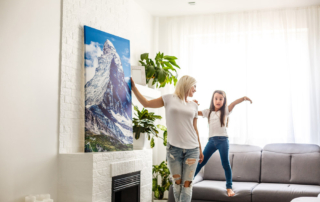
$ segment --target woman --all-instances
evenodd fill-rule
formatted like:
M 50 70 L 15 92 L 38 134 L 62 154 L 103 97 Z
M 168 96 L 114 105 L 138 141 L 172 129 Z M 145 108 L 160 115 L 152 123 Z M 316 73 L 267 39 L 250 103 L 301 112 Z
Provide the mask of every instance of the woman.
M 174 94 L 168 94 L 153 100 L 148 100 L 143 96 L 140 93 L 136 87 L 134 82 L 131 77 L 132 86 L 132 90 L 140 103 L 145 107 L 156 108 L 165 107 L 166 121 L 168 137 L 167 148 L 167 157 L 169 169 L 174 182 L 173 188 L 174 192 L 175 201 L 190 202 L 192 197 L 192 182 L 198 162 L 201 163 L 204 158 L 201 147 L 197 128 L 198 106 L 194 101 L 188 101 L 187 97 L 193 97 L 193 95 L 196 91 L 196 80 L 192 77 L 188 76 L 184 76 L 178 81 Z

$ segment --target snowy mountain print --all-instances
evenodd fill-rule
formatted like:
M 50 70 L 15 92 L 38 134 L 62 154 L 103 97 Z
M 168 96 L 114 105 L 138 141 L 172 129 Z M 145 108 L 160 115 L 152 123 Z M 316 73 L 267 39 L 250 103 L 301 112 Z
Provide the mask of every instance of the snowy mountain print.
M 85 26 L 84 28 L 85 34 L 85 67 L 86 71 L 85 98 L 85 152 L 92 152 L 121 151 L 133 149 L 132 116 L 131 93 L 131 83 L 130 78 L 131 72 L 129 60 L 130 56 L 130 48 L 129 41 L 119 37 Z

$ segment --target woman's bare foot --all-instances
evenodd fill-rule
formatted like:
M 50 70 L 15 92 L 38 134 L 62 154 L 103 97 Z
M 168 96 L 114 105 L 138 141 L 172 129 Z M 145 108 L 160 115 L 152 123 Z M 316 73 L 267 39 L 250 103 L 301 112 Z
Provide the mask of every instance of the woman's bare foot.
M 230 197 L 234 196 L 235 194 L 232 189 L 227 189 L 227 195 Z

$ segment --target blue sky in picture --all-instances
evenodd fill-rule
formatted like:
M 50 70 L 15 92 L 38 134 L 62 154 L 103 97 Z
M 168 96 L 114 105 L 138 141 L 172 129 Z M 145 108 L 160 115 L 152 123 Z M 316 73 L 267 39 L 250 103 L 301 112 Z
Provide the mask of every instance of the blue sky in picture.
M 94 76 L 95 68 L 98 67 L 98 57 L 100 57 L 102 53 L 104 43 L 108 39 L 112 43 L 120 57 L 125 76 L 126 77 L 131 77 L 130 54 L 130 41 L 126 39 L 107 33 L 84 25 L 84 31 L 85 35 L 84 39 L 85 47 L 85 58 L 86 78 L 86 82 L 90 80 Z

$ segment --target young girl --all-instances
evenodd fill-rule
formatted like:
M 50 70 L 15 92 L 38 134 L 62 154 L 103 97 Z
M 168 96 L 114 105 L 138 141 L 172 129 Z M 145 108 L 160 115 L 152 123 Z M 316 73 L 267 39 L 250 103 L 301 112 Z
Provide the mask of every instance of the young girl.
M 195 174 L 195 177 L 201 169 L 207 162 L 212 155 L 216 150 L 219 150 L 221 161 L 225 172 L 227 193 L 229 197 L 234 196 L 235 194 L 232 189 L 232 173 L 229 161 L 229 142 L 226 127 L 228 127 L 228 117 L 234 106 L 246 100 L 252 102 L 248 97 L 244 97 L 236 100 L 227 107 L 227 100 L 226 95 L 224 91 L 216 90 L 213 94 L 209 109 L 206 109 L 202 111 L 198 111 L 198 115 L 208 119 L 209 127 L 209 140 L 203 152 L 204 157 L 203 162 L 198 164 Z

